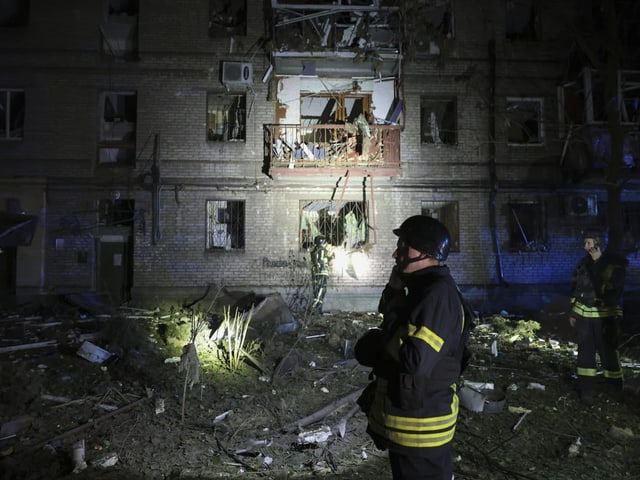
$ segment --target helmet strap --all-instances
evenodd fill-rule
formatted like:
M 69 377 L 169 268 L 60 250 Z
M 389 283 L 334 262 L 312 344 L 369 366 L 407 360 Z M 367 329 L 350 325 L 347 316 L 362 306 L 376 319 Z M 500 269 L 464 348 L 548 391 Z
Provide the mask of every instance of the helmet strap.
M 429 258 L 429 256 L 421 251 L 419 257 L 410 258 L 408 255 L 409 247 L 406 243 L 401 249 L 399 248 L 400 257 L 404 261 L 397 263 L 400 272 L 404 272 L 405 269 L 411 264 Z

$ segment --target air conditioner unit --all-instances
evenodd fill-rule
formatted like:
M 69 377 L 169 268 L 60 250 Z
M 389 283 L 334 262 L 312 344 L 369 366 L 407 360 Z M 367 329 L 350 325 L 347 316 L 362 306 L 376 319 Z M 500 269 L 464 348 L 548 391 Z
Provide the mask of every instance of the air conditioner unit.
M 585 195 L 577 194 L 566 197 L 566 210 L 569 215 L 574 216 L 594 216 L 598 214 L 598 204 L 596 195 Z
M 222 62 L 222 83 L 228 88 L 249 87 L 253 82 L 253 66 L 251 63 L 241 62 Z

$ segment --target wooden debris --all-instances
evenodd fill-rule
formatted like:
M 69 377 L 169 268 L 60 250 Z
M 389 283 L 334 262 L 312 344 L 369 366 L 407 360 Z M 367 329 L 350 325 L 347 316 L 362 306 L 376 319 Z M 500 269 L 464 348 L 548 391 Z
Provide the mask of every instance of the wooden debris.
M 289 432 L 306 426 L 321 420 L 341 407 L 356 400 L 362 394 L 364 387 L 352 392 L 341 398 L 336 399 L 329 404 L 317 411 L 303 418 L 285 425 L 282 429 L 283 432 Z

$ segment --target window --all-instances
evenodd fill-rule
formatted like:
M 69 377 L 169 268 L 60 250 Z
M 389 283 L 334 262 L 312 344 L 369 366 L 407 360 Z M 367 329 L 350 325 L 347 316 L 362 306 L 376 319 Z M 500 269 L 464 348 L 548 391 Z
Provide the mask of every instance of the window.
M 510 40 L 525 40 L 534 41 L 540 39 L 540 23 L 535 0 L 506 0 L 506 38 Z
M 369 228 L 367 206 L 366 202 L 358 201 L 331 201 L 307 201 L 301 202 L 300 228 L 300 244 L 302 250 L 307 250 L 313 247 L 314 238 L 320 234 L 324 235 L 328 243 L 334 246 L 342 246 L 347 250 L 358 249 L 369 242 Z
M 333 124 L 354 123 L 359 115 L 370 112 L 372 103 L 370 94 L 344 94 L 337 93 L 333 94 L 311 94 L 303 95 L 300 102 L 301 124 L 305 126 L 320 124 Z
M 242 94 L 235 95 L 211 93 L 207 95 L 207 139 L 210 141 L 246 141 L 246 95 Z
M 130 227 L 134 225 L 135 211 L 135 201 L 128 199 L 121 199 L 102 199 L 98 201 L 99 219 L 99 224 L 105 226 L 126 226 Z
M 451 145 L 456 144 L 457 140 L 456 111 L 456 103 L 455 99 L 441 99 L 426 97 L 421 97 L 421 139 L 422 143 L 440 144 L 447 144 Z
M 5 0 L 0 3 L 0 27 L 16 27 L 25 26 L 28 24 L 29 10 L 29 0 Z
M 245 201 L 221 200 L 209 200 L 206 202 L 207 224 L 207 228 L 206 249 L 227 251 L 236 250 L 243 250 L 245 246 Z
M 100 96 L 100 107 L 101 113 L 98 152 L 98 160 L 100 165 L 118 165 L 135 166 L 136 144 L 137 98 L 136 92 L 103 92 Z
M 0 140 L 11 140 L 22 139 L 24 135 L 25 101 L 25 94 L 23 90 L 5 89 L 0 89 Z
M 128 59 L 133 59 L 137 58 L 138 45 L 138 17 L 139 7 L 138 0 L 108 0 L 107 5 L 107 14 L 105 22 L 101 26 L 101 31 L 103 39 L 103 51 L 106 55 L 116 57 Z
M 509 227 L 509 246 L 512 251 L 524 252 L 541 251 L 546 251 L 546 237 L 543 206 L 538 202 L 532 201 L 530 202 L 514 202 L 507 205 L 508 209 Z
M 543 100 L 538 98 L 507 98 L 506 122 L 508 141 L 509 145 L 542 145 L 544 142 L 544 136 L 542 116 L 543 108 Z
M 247 28 L 247 15 L 246 0 L 209 0 L 209 37 L 216 38 L 234 36 L 245 36 Z
M 458 202 L 456 201 L 449 202 L 427 201 L 422 201 L 421 208 L 421 215 L 432 217 L 443 223 L 450 233 L 451 241 L 450 252 L 460 252 L 460 232 L 458 212 Z

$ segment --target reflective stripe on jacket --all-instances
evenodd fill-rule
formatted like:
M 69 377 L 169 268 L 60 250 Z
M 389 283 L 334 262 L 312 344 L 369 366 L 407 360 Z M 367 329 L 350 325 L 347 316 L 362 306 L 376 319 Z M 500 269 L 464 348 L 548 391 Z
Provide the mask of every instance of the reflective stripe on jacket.
M 420 454 L 417 449 L 442 446 L 450 442 L 454 436 L 458 410 L 458 399 L 455 385 L 460 372 L 460 361 L 454 357 L 460 342 L 462 330 L 462 310 L 457 288 L 445 265 L 425 269 L 406 276 L 408 292 L 402 303 L 394 299 L 392 312 L 380 310 L 384 315 L 395 320 L 388 326 L 390 337 L 386 345 L 384 357 L 374 372 L 377 376 L 374 400 L 368 413 L 369 431 L 377 445 L 405 453 Z

